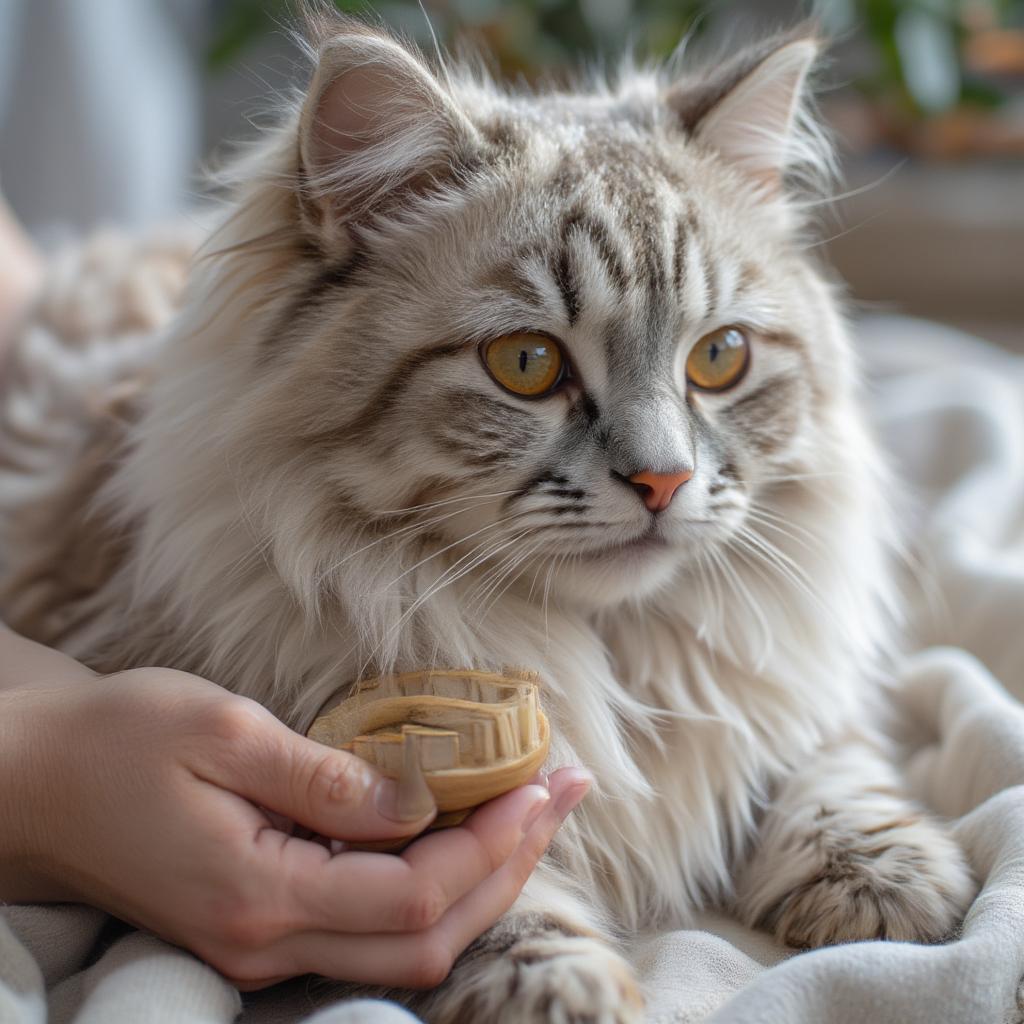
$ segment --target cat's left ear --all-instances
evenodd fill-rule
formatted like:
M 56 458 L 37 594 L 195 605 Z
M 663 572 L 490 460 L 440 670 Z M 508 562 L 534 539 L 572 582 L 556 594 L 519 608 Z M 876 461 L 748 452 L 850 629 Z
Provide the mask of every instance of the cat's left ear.
M 789 36 L 750 48 L 700 76 L 684 79 L 670 88 L 665 99 L 683 127 L 697 139 L 735 165 L 769 193 L 779 193 L 785 173 L 796 163 L 809 159 L 808 141 L 800 121 L 808 73 L 820 53 L 821 43 L 812 36 Z
M 339 28 L 319 43 L 318 65 L 299 122 L 303 219 L 328 246 L 344 241 L 347 223 L 369 212 L 440 186 L 472 158 L 476 141 L 475 129 L 456 103 L 442 76 L 434 72 L 419 53 L 386 33 L 348 19 L 332 19 Z

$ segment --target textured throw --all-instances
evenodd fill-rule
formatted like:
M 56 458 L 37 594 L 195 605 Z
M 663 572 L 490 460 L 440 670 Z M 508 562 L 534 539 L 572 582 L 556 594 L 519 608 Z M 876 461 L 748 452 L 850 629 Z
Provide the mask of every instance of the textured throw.
M 862 323 L 863 357 L 872 382 L 870 397 L 875 417 L 900 472 L 918 492 L 918 508 L 905 514 L 938 584 L 915 611 L 912 635 L 925 638 L 905 664 L 901 697 L 917 730 L 909 771 L 922 800 L 956 821 L 956 832 L 983 887 L 956 941 L 937 947 L 869 941 L 797 955 L 723 918 L 707 917 L 701 929 L 653 935 L 635 942 L 630 952 L 647 987 L 651 1024 L 1021 1024 L 1024 1020 L 1024 684 L 1024 360 L 934 325 L 894 318 Z M 100 912 L 79 906 L 7 907 L 0 911 L 0 1024 L 206 1024 L 296 1022 L 323 1024 L 402 1024 L 413 1019 L 396 1007 L 366 1002 L 330 1006 L 327 989 L 304 979 L 244 999 L 214 972 L 190 956 L 148 935 L 117 928 Z

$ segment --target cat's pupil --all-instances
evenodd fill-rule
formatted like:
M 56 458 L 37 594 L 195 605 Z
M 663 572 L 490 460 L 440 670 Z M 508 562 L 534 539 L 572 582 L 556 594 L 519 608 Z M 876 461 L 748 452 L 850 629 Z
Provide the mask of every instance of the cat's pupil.
M 526 350 L 521 350 L 519 356 L 519 368 L 521 372 L 525 372 L 528 360 L 528 354 Z
M 710 348 L 709 359 L 712 363 L 716 360 L 719 354 L 719 349 L 716 343 L 712 343 Z

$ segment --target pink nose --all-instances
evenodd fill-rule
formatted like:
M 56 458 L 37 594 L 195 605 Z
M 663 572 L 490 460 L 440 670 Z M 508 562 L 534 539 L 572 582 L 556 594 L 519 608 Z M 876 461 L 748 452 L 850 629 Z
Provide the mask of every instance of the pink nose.
M 637 488 L 647 508 L 653 512 L 660 512 L 668 507 L 678 489 L 692 477 L 694 470 L 688 469 L 674 473 L 657 473 L 646 471 L 633 475 L 629 479 Z

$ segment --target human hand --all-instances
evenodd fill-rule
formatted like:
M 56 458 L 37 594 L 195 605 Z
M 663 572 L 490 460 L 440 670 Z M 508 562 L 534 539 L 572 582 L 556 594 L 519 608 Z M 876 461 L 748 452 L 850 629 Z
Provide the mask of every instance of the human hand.
M 462 826 L 425 836 L 397 856 L 349 851 L 333 855 L 324 846 L 277 830 L 262 806 L 329 837 L 345 840 L 384 839 L 415 835 L 430 822 L 432 814 L 414 822 L 395 820 L 395 786 L 357 758 L 299 737 L 261 707 L 199 678 L 170 670 L 142 669 L 53 689 L 17 690 L 1 695 L 0 768 L 12 757 L 19 779 L 16 807 L 29 826 L 0 843 L 0 900 L 73 900 L 95 905 L 194 952 L 243 988 L 255 988 L 310 971 L 343 980 L 408 987 L 433 986 L 444 978 L 458 954 L 510 907 L 560 823 L 590 787 L 587 774 L 572 768 L 552 774 L 548 787 L 526 785 L 478 809 Z

